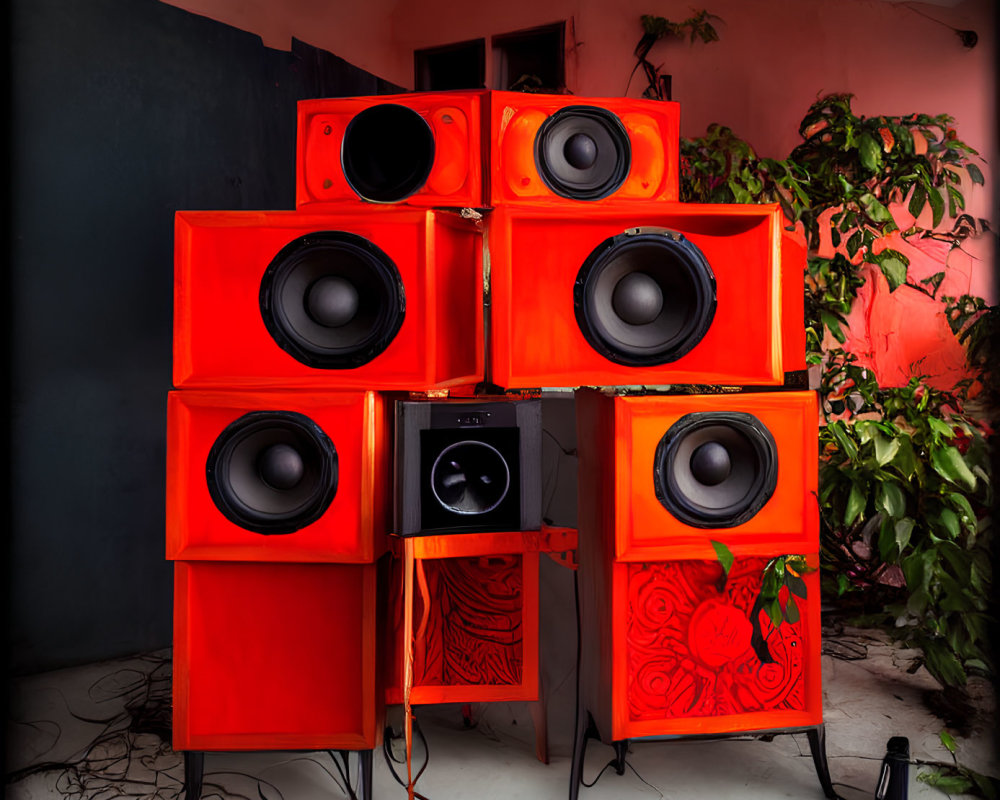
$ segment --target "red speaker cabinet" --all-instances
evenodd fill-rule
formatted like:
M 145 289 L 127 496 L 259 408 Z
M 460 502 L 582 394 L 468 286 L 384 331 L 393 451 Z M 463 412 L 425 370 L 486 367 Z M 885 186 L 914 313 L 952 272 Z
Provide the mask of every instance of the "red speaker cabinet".
M 490 206 L 521 202 L 562 206 L 588 201 L 677 201 L 679 196 L 679 107 L 678 103 L 624 98 L 590 98 L 510 92 L 491 92 L 490 104 Z
M 218 560 L 248 562 L 373 562 L 385 549 L 385 529 L 391 493 L 387 488 L 391 426 L 382 397 L 374 392 L 216 391 L 187 390 L 168 393 L 167 510 L 167 558 L 177 560 Z
M 483 156 L 484 119 L 489 101 L 486 90 L 307 100 L 298 102 L 296 206 L 301 207 L 308 204 L 364 200 L 379 203 L 402 203 L 425 207 L 483 207 L 485 203 Z
M 441 535 L 415 538 L 413 616 L 413 685 L 409 699 L 412 704 L 538 700 L 539 685 L 539 552 L 541 537 L 538 531 Z M 390 605 L 391 617 L 386 703 L 403 703 L 403 560 L 394 558 Z
M 175 568 L 173 679 L 173 746 L 175 750 L 308 750 L 331 749 L 370 750 L 380 742 L 383 703 L 376 650 L 376 565 L 177 562 Z
M 483 381 L 482 224 L 449 212 L 376 206 L 319 214 L 291 212 L 178 212 L 176 221 L 174 339 L 174 385 L 178 388 L 280 388 L 414 390 L 472 386 Z
M 773 628 L 765 612 L 751 619 L 767 559 L 781 554 L 802 554 L 815 566 L 818 550 L 816 399 L 808 392 L 612 397 L 590 389 L 577 392 L 579 467 L 579 569 L 582 628 L 581 698 L 606 742 L 649 736 L 706 734 L 813 726 L 822 723 L 818 574 L 804 574 L 807 599 L 796 598 L 799 620 Z M 710 541 L 724 542 L 736 557 L 727 580 Z M 770 656 L 763 659 L 751 643 L 756 622 Z
M 782 352 L 781 215 L 777 206 L 638 203 L 574 210 L 504 206 L 491 213 L 487 232 L 491 280 L 490 381 L 506 388 L 694 384 L 765 385 L 784 382 Z M 794 302 L 802 307 L 801 275 Z M 788 324 L 799 325 L 800 314 Z

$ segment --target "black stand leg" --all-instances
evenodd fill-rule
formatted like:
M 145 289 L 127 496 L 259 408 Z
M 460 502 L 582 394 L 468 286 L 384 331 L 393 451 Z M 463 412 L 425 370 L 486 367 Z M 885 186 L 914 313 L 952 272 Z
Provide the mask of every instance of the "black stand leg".
M 622 775 L 625 773 L 626 759 L 628 748 L 628 740 L 622 740 L 613 742 L 613 747 L 615 755 L 614 762 L 614 767 L 617 774 Z
M 813 760 L 817 774 L 825 796 L 831 800 L 842 800 L 834 789 L 832 783 L 827 760 L 825 740 L 825 726 L 822 724 L 810 729 L 807 732 L 808 739 Z
M 373 760 L 373 750 L 362 750 L 358 751 L 359 763 L 359 777 L 358 792 L 359 800 L 372 800 Z
M 200 800 L 202 789 L 204 761 L 204 753 L 199 751 L 184 751 L 184 794 L 185 800 Z
M 589 712 L 582 712 L 578 709 L 576 723 L 569 792 L 569 800 L 577 800 L 579 793 L 579 788 L 583 780 L 583 770 L 588 738 L 596 738 L 597 734 L 596 727 Z

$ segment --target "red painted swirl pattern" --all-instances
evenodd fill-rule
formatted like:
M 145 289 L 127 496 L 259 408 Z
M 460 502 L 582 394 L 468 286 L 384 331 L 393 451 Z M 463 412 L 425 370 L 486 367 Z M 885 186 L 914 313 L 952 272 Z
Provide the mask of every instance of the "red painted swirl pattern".
M 752 630 L 749 615 L 758 594 L 766 559 L 738 559 L 722 589 L 722 568 L 716 561 L 679 561 L 629 565 L 626 646 L 629 714 L 633 721 L 722 715 L 769 710 L 804 710 L 804 691 L 802 623 L 785 623 L 775 630 L 763 613 L 760 625 L 775 663 L 762 664 L 750 645 Z
M 415 643 L 414 677 L 416 685 L 517 685 L 522 681 L 522 558 L 518 554 L 475 558 L 428 559 L 423 562 L 431 602 L 423 640 Z M 424 610 L 417 608 L 414 619 L 421 620 Z

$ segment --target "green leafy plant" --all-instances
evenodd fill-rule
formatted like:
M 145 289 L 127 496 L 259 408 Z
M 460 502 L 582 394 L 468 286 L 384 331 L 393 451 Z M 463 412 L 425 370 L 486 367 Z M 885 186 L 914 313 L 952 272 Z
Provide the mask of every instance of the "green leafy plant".
M 956 756 L 957 744 L 950 732 L 943 730 L 938 734 L 941 742 L 952 755 L 952 763 L 934 762 L 918 762 L 922 768 L 916 779 L 949 794 L 963 794 L 995 800 L 1000 796 L 1000 781 L 970 769 L 959 764 Z
M 643 30 L 643 34 L 634 50 L 637 63 L 630 74 L 625 94 L 637 69 L 641 66 L 647 78 L 648 84 L 643 93 L 643 97 L 661 100 L 667 99 L 668 90 L 665 76 L 661 76 L 659 67 L 654 66 L 647 57 L 654 44 L 664 38 L 670 37 L 683 38 L 687 33 L 692 43 L 698 38 L 705 43 L 720 40 L 712 21 L 720 18 L 702 9 L 686 20 L 676 22 L 654 15 L 642 15 L 640 19 Z
M 974 150 L 957 137 L 950 115 L 924 115 L 860 117 L 852 112 L 850 95 L 829 95 L 810 106 L 800 126 L 802 142 L 784 159 L 763 158 L 725 126 L 710 125 L 703 137 L 681 141 L 681 199 L 690 202 L 779 203 L 790 227 L 801 226 L 810 250 L 804 277 L 808 361 L 818 369 L 824 424 L 820 431 L 821 568 L 825 587 L 867 621 L 881 623 L 910 645 L 922 647 L 925 665 L 945 687 L 962 687 L 969 673 L 994 671 L 986 646 L 987 631 L 996 618 L 992 604 L 989 427 L 982 409 L 999 397 L 993 376 L 991 352 L 1000 312 L 977 297 L 936 297 L 948 267 L 919 283 L 910 279 L 908 258 L 887 237 L 933 238 L 958 248 L 969 236 L 989 231 L 987 222 L 965 213 L 964 189 L 984 181 Z M 870 273 L 866 265 L 877 267 L 892 292 L 906 287 L 940 301 L 959 341 L 965 346 L 974 377 L 943 393 L 916 377 L 905 387 L 885 388 L 840 345 L 846 342 L 846 318 Z M 904 231 L 893 214 L 894 203 L 909 213 Z

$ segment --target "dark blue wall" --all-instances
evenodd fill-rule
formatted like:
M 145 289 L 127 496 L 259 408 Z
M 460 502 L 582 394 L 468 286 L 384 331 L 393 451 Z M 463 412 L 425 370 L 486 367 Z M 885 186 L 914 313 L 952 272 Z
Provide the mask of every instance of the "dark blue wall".
M 10 534 L 7 540 L 11 669 L 18 674 L 167 647 L 171 639 L 171 567 L 164 559 L 165 405 L 171 379 L 173 214 L 178 209 L 278 209 L 294 207 L 295 101 L 312 97 L 383 93 L 397 89 L 325 52 L 296 41 L 292 53 L 267 49 L 256 36 L 152 0 L 15 0 L 11 10 L 12 106 L 9 303 L 10 317 Z

